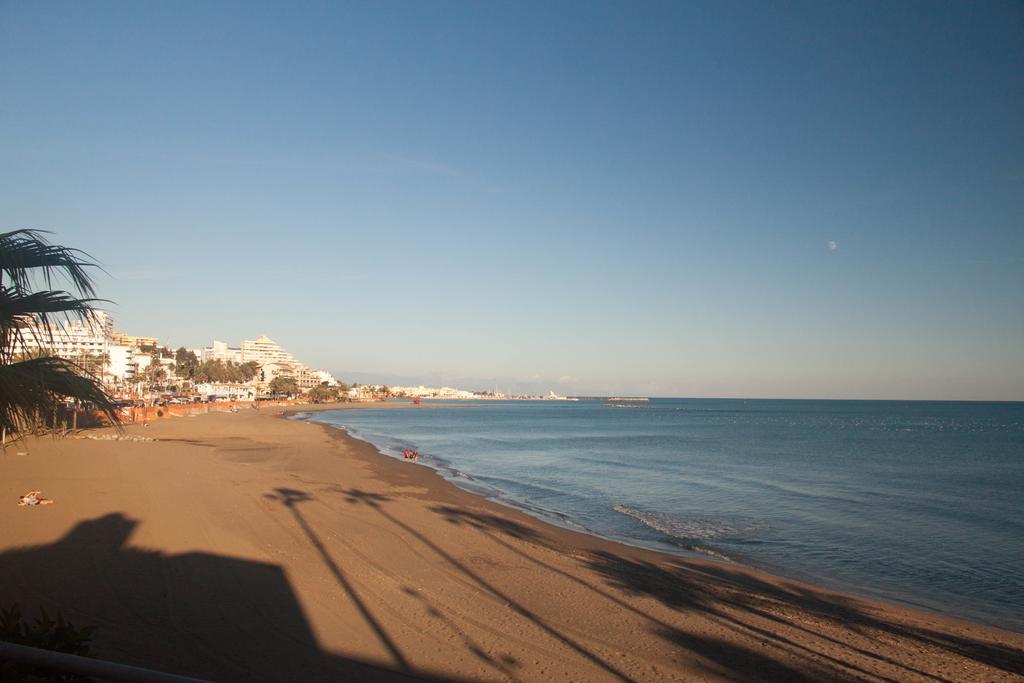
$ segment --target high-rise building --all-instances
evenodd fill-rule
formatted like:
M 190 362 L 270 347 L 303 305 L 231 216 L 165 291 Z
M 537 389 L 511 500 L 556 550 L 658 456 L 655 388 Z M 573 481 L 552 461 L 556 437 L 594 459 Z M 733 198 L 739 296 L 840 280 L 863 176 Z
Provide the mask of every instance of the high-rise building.
M 243 340 L 238 348 L 230 347 L 225 342 L 214 341 L 211 346 L 203 348 L 199 356 L 202 362 L 217 360 L 243 363 L 254 362 L 260 367 L 255 379 L 256 384 L 264 387 L 276 377 L 290 377 L 295 379 L 300 388 L 307 389 L 326 383 L 334 385 L 338 382 L 328 372 L 307 367 L 265 334 L 254 340 Z
M 265 335 L 261 335 L 257 340 L 242 340 L 241 345 L 241 362 L 255 361 L 261 365 L 272 363 L 279 365 L 300 365 L 293 356 Z
M 54 355 L 72 360 L 85 356 L 97 356 L 107 353 L 108 349 L 113 343 L 113 320 L 106 312 L 98 311 L 81 320 L 76 319 L 52 324 L 47 326 L 31 325 L 22 328 L 22 334 L 15 346 L 15 353 L 34 353 L 44 350 Z
M 99 310 L 82 320 L 74 320 L 53 323 L 46 327 L 35 325 L 23 328 L 21 340 L 15 345 L 15 354 L 34 354 L 42 352 L 66 359 L 93 370 L 105 380 L 127 380 L 133 377 L 137 369 L 134 359 L 135 345 L 120 343 L 124 337 L 115 332 L 112 316 Z
M 237 347 L 229 347 L 226 342 L 214 340 L 211 346 L 203 349 L 199 355 L 200 362 L 214 361 L 218 360 L 227 362 L 242 363 L 242 350 Z

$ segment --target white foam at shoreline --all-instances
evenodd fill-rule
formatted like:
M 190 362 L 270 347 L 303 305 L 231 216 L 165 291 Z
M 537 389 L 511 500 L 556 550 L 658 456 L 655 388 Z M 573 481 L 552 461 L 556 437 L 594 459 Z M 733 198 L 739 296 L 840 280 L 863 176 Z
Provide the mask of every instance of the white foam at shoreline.
M 636 519 L 646 526 L 677 539 L 710 541 L 752 532 L 764 527 L 762 524 L 753 523 L 745 524 L 730 523 L 720 520 L 686 517 L 665 513 L 646 511 L 616 504 L 612 509 L 619 513 Z

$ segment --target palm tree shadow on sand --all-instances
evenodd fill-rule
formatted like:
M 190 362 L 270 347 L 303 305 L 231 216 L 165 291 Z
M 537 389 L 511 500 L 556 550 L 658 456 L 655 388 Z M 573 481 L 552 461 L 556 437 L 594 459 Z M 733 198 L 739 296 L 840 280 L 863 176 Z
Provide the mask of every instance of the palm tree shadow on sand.
M 61 612 L 75 624 L 97 626 L 94 654 L 105 659 L 219 681 L 282 680 L 326 681 L 349 680 L 453 680 L 411 668 L 398 646 L 373 615 L 298 508 L 314 496 L 294 489 L 277 489 L 266 496 L 288 508 L 341 588 L 389 653 L 392 661 L 387 667 L 322 650 L 281 566 L 206 553 L 167 554 L 126 545 L 139 522 L 117 513 L 82 522 L 58 542 L 0 552 L 0 606 L 18 602 L 31 614 L 39 607 Z M 957 654 L 1011 675 L 1024 669 L 1024 652 L 942 632 L 881 621 L 842 600 L 824 601 L 814 593 L 795 595 L 797 587 L 765 583 L 725 567 L 661 566 L 606 552 L 595 552 L 582 562 L 592 573 L 589 579 L 570 577 L 599 599 L 636 613 L 636 608 L 622 600 L 621 594 L 653 598 L 676 612 L 700 612 L 737 631 L 762 638 L 768 647 L 759 652 L 707 634 L 688 632 L 644 613 L 651 636 L 702 656 L 716 675 L 748 680 L 859 680 L 865 678 L 935 680 L 942 678 L 868 651 L 858 651 L 861 656 L 892 667 L 894 678 L 869 674 L 846 659 L 827 659 L 812 666 L 808 649 L 765 624 L 771 623 L 828 641 L 828 634 L 781 617 L 765 607 L 764 600 L 799 601 L 815 618 L 861 631 L 908 639 L 912 644 Z M 411 538 L 415 538 L 485 592 L 503 597 L 519 617 L 545 630 L 613 678 L 628 679 L 557 628 L 550 615 L 536 614 L 517 604 L 469 566 L 387 511 L 388 496 L 338 487 L 344 504 L 368 506 Z M 509 543 L 508 539 L 544 543 L 533 530 L 507 519 L 456 506 L 438 506 L 431 510 L 452 524 L 469 526 L 533 563 L 544 563 Z M 515 678 L 515 661 L 495 660 L 478 648 L 468 633 L 460 634 L 465 649 L 511 680 Z M 442 608 L 409 591 L 435 619 L 446 619 Z M 803 664 L 778 655 L 787 651 Z
M 466 577 L 485 591 L 505 601 L 511 610 L 576 652 L 581 658 L 602 669 L 607 678 L 629 681 L 633 679 L 555 627 L 550 617 L 535 613 L 520 604 L 419 532 L 387 512 L 384 507 L 390 499 L 386 496 L 357 489 L 345 489 L 338 487 L 332 491 L 342 495 L 345 502 L 352 505 L 364 505 L 376 511 L 386 520 L 422 543 L 450 565 L 452 569 Z M 720 640 L 689 635 L 685 641 L 678 636 L 685 635 L 666 626 L 665 630 L 651 634 L 662 637 L 681 649 L 699 652 L 712 663 L 715 673 L 744 679 L 800 681 L 817 680 L 769 656 Z M 469 510 L 455 506 L 436 506 L 430 510 L 452 524 L 472 527 L 533 563 L 534 558 L 505 543 L 496 534 L 544 545 L 545 539 L 531 528 L 500 516 Z M 587 588 L 607 598 L 610 595 L 582 581 Z M 619 601 L 620 608 L 635 609 Z M 545 564 L 550 571 L 560 571 Z
M 126 546 L 138 522 L 117 513 L 80 523 L 64 537 L 51 544 L 21 548 L 0 554 L 0 604 L 20 603 L 31 616 L 41 605 L 52 613 L 59 609 L 72 623 L 97 626 L 93 650 L 99 658 L 218 681 L 285 680 L 443 680 L 405 667 L 390 668 L 321 650 L 284 571 L 276 565 L 204 553 L 168 554 Z
M 836 594 L 827 597 L 793 582 L 772 583 L 725 565 L 656 564 L 606 551 L 590 552 L 581 564 L 605 585 L 566 573 L 519 549 L 503 537 L 542 542 L 533 530 L 501 517 L 448 504 L 430 508 L 452 524 L 471 527 L 527 562 L 542 566 L 589 590 L 597 599 L 606 600 L 647 620 L 651 634 L 712 662 L 717 673 L 745 680 L 861 680 L 865 678 L 885 680 L 946 680 L 904 662 L 830 637 L 827 630 L 808 626 L 775 613 L 767 604 L 798 604 L 819 623 L 841 626 L 857 632 L 907 640 L 913 648 L 931 648 L 980 663 L 1012 676 L 1024 672 L 1024 652 L 1018 649 L 918 626 L 912 626 L 881 619 L 863 609 L 858 602 Z M 677 613 L 698 612 L 733 631 L 755 637 L 764 643 L 760 653 L 705 634 L 688 632 L 648 614 L 621 599 L 621 595 L 653 598 Z M 863 670 L 848 658 L 829 655 L 813 646 L 783 635 L 794 632 L 818 642 L 824 642 L 895 671 L 896 679 Z M 776 654 L 788 653 L 809 665 L 806 670 L 795 668 Z M 610 594 L 608 588 L 618 589 L 619 595 Z

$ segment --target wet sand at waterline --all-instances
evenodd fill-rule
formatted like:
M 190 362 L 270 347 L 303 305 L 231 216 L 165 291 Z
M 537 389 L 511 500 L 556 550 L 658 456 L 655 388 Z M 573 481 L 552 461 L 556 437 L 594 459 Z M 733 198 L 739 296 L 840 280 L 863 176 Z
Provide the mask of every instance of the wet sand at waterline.
M 323 680 L 409 678 L 456 680 L 1020 680 L 1024 665 L 1024 635 L 848 596 L 728 564 L 658 554 L 558 528 L 453 487 L 426 467 L 381 456 L 371 446 L 330 428 L 283 418 L 281 408 L 160 420 L 124 431 L 154 441 L 39 438 L 9 446 L 0 459 L 0 607 L 17 601 L 29 614 L 60 609 L 76 625 L 96 625 L 94 653 L 102 658 L 215 680 Z M 17 507 L 17 497 L 33 489 L 56 501 L 48 507 Z

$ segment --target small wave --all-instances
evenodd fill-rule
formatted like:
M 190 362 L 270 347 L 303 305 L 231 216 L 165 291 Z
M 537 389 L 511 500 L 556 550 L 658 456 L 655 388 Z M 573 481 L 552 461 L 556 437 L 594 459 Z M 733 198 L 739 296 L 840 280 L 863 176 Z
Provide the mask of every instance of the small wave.
M 711 541 L 752 532 L 762 528 L 764 524 L 730 522 L 712 519 L 685 517 L 677 515 L 641 510 L 620 505 L 613 506 L 613 510 L 619 513 L 634 518 L 646 526 L 676 539 L 687 541 Z M 692 548 L 710 554 L 716 553 L 705 548 Z
M 690 544 L 683 547 L 694 552 L 704 554 L 714 558 L 730 562 L 735 561 L 731 557 L 725 554 L 704 546 L 694 545 Z

